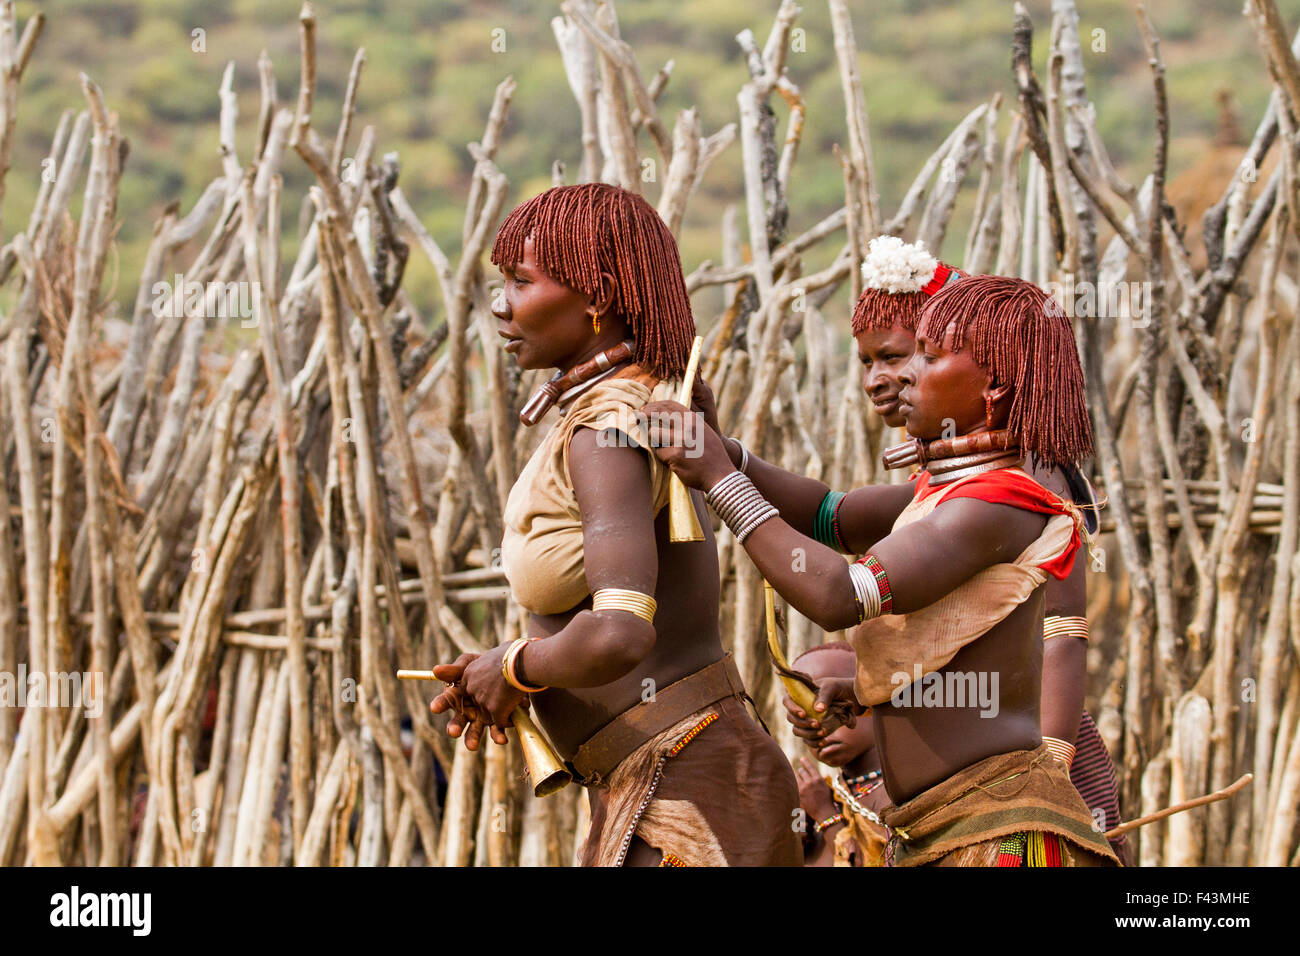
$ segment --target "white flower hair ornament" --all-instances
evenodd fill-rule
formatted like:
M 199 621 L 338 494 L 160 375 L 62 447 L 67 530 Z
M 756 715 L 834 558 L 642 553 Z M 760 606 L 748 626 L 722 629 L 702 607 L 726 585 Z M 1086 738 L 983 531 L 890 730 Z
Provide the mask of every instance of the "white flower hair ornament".
M 925 247 L 924 242 L 906 243 L 896 236 L 879 236 L 870 241 L 868 254 L 862 264 L 863 287 L 891 294 L 923 292 L 931 295 L 944 285 L 951 270 L 941 264 Z

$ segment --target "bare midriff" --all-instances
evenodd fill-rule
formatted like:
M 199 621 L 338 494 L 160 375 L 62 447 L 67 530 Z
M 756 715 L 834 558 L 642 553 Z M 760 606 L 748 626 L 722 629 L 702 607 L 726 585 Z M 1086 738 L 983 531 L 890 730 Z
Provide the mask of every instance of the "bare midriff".
M 571 758 L 580 745 L 619 714 L 649 698 L 651 694 L 723 658 L 718 625 L 719 574 L 715 541 L 701 493 L 693 492 L 692 497 L 706 540 L 692 543 L 671 543 L 668 531 L 668 507 L 661 510 L 655 522 L 658 563 L 655 624 L 656 642 L 650 654 L 628 673 L 611 683 L 591 688 L 553 688 L 531 696 L 534 713 L 553 744 L 565 759 Z M 529 636 L 544 637 L 557 633 L 579 612 L 590 608 L 590 595 L 579 606 L 561 614 L 530 616 Z
M 877 745 L 890 799 L 898 806 L 978 761 L 997 754 L 1036 748 L 1041 742 L 1039 723 L 1042 645 L 1041 625 L 1045 587 L 1040 586 L 1031 597 L 991 630 L 959 651 L 935 678 L 924 678 L 934 687 L 950 688 L 971 686 L 970 680 L 958 681 L 957 675 L 974 675 L 976 687 L 994 688 L 993 675 L 997 674 L 994 715 L 967 694 L 964 707 L 955 707 L 951 699 L 942 699 L 942 706 L 928 706 L 921 694 L 914 693 L 909 707 L 887 702 L 872 709 Z

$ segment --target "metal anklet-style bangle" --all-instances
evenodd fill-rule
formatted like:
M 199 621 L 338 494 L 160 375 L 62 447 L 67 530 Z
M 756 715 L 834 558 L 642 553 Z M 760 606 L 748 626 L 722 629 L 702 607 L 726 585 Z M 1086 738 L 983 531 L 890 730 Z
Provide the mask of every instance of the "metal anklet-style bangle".
M 849 565 L 849 573 L 855 596 L 858 612 L 858 623 L 881 615 L 881 595 L 876 576 L 863 562 L 856 562 Z
M 1041 739 L 1051 753 L 1061 759 L 1067 768 L 1071 767 L 1076 751 L 1076 746 L 1062 739 L 1043 735 Z
M 763 497 L 747 476 L 740 471 L 733 471 L 720 480 L 706 494 L 706 500 L 713 509 L 741 543 L 755 529 L 768 519 L 779 515 L 779 510 Z

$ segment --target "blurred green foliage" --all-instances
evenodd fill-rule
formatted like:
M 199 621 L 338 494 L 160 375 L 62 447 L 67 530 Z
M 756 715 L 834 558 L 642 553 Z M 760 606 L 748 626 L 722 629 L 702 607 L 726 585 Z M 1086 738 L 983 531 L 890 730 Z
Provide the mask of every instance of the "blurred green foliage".
M 83 70 L 101 85 L 131 145 L 119 201 L 117 301 L 129 304 L 157 212 L 176 198 L 186 211 L 221 169 L 217 151 L 218 89 L 226 63 L 234 62 L 240 113 L 238 154 L 246 163 L 253 148 L 259 96 L 256 62 L 262 49 L 272 58 L 281 106 L 292 108 L 298 91 L 298 0 L 58 0 L 40 5 L 49 19 L 22 87 L 3 223 L 7 236 L 26 223 L 59 114 L 84 107 L 77 76 Z M 489 0 L 323 0 L 317 3 L 319 80 L 312 123 L 332 140 L 355 48 L 367 51 L 352 145 L 365 124 L 377 127 L 377 156 L 396 149 L 402 160 L 401 185 L 428 228 L 452 257 L 458 250 L 472 161 L 464 144 L 479 137 L 498 82 L 512 74 L 518 83 L 497 161 L 510 180 L 509 206 L 549 185 L 551 161 L 561 159 L 572 182 L 581 156 L 580 121 L 550 27 L 559 3 Z M 875 0 L 851 4 L 883 210 L 892 213 L 921 164 L 966 112 L 998 91 L 1014 97 L 1009 67 L 1011 3 L 1006 0 Z M 1216 130 L 1218 90 L 1231 89 L 1245 135 L 1255 127 L 1269 91 L 1266 70 L 1238 0 L 1149 0 L 1147 6 L 1167 58 L 1173 139 L 1171 175 L 1192 164 Z M 747 77 L 734 36 L 747 27 L 764 43 L 778 2 L 625 0 L 617 5 L 623 35 L 632 45 L 647 81 L 671 57 L 675 67 L 659 106 L 669 130 L 679 109 L 697 106 L 706 136 L 737 117 L 736 93 Z M 1080 0 L 1080 38 L 1100 128 L 1122 172 L 1139 180 L 1152 153 L 1151 81 L 1129 0 Z M 805 95 L 808 113 L 790 198 L 792 232 L 806 228 L 837 207 L 842 197 L 841 173 L 830 147 L 845 140 L 842 98 L 827 6 L 806 0 L 788 70 Z M 686 268 L 718 255 L 719 223 L 726 204 L 743 202 L 738 141 L 711 168 L 688 214 L 680 243 Z M 285 255 L 297 246 L 298 200 L 310 178 L 300 161 L 286 160 Z M 407 284 L 427 317 L 440 311 L 431 270 L 415 253 Z M 1051 0 L 1027 0 L 1036 27 L 1035 63 L 1043 82 Z M 964 195 L 942 252 L 960 257 L 970 199 Z M 1279 3 L 1287 23 L 1300 20 L 1300 0 Z M 17 4 L 21 23 L 38 7 L 25 0 Z M 774 96 L 782 136 L 786 109 Z M 658 156 L 643 132 L 642 155 Z

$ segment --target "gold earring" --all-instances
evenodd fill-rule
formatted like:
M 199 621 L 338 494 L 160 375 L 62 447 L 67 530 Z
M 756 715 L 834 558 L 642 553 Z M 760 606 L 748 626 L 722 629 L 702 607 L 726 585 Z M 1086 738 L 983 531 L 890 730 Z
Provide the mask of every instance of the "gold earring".
M 600 331 L 600 320 L 598 310 L 591 309 L 593 310 L 588 310 L 588 314 L 592 317 L 593 333 L 598 335 Z

